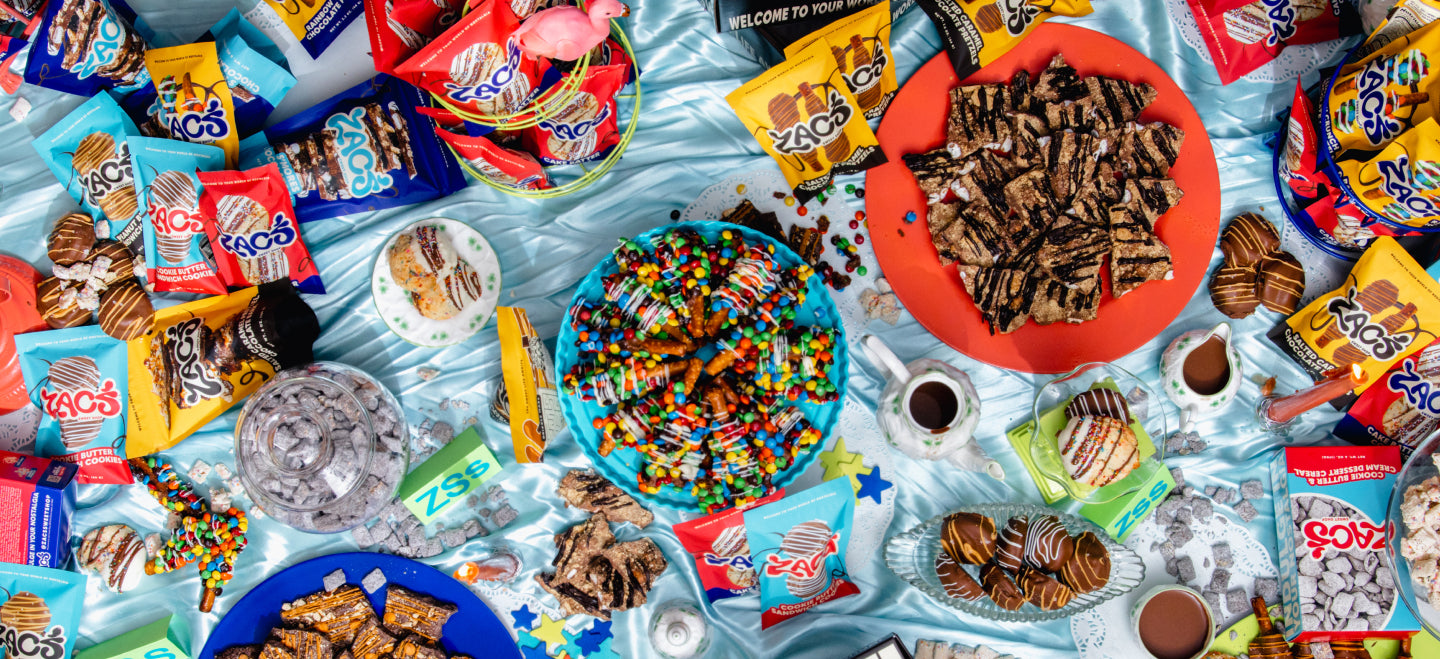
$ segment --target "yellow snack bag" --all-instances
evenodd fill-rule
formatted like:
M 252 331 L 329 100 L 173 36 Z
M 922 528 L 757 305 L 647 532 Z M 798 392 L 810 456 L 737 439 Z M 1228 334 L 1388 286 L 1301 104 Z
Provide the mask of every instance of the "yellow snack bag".
M 1435 118 L 1428 118 L 1414 128 L 1403 133 L 1370 160 L 1344 160 L 1336 164 L 1362 203 L 1396 223 L 1419 228 L 1440 225 L 1440 125 Z
M 834 57 L 824 40 L 816 40 L 795 55 L 729 94 L 726 99 L 747 128 L 766 152 L 775 158 L 798 200 L 804 203 L 828 187 L 834 175 L 861 171 L 884 163 L 886 159 L 855 98 L 842 78 Z
M 1379 150 L 1406 131 L 1436 114 L 1440 104 L 1440 88 L 1432 89 L 1440 71 L 1429 66 L 1428 53 L 1440 51 L 1440 23 L 1433 23 L 1412 33 L 1397 38 L 1364 59 L 1346 66 L 1331 89 L 1323 122 L 1328 123 L 1328 137 L 1337 160 L 1348 158 L 1363 158 Z
M 899 89 L 889 45 L 891 26 L 890 0 L 883 1 L 854 14 L 840 19 L 785 48 L 784 54 L 787 59 L 796 56 L 818 39 L 827 44 L 845 82 L 855 97 L 866 118 L 880 118 Z
M 531 324 L 523 308 L 497 307 L 495 314 L 502 353 L 503 390 L 497 393 L 497 402 L 503 399 L 516 459 L 520 463 L 542 463 L 544 450 L 549 440 L 563 430 L 566 424 L 560 407 L 558 388 L 553 376 L 554 368 L 548 351 Z
M 1383 21 L 1366 39 L 1363 46 L 1356 51 L 1352 58 L 1357 61 L 1362 60 L 1395 40 L 1440 19 L 1440 0 L 1401 0 L 1392 7 Z
M 130 458 L 148 455 L 173 446 L 259 388 L 278 371 L 313 361 L 311 348 L 319 333 L 318 319 L 287 279 L 221 296 L 209 297 L 156 311 L 154 328 L 146 335 L 128 342 L 129 381 L 126 449 Z
M 200 42 L 168 48 L 152 48 L 145 53 L 146 67 L 154 82 L 166 124 L 174 139 L 195 143 L 219 146 L 225 151 L 227 169 L 237 167 L 239 138 L 235 125 L 235 116 L 231 91 L 220 67 L 215 42 Z
M 1320 297 L 1276 326 L 1267 334 L 1272 342 L 1318 380 L 1327 372 L 1357 364 L 1364 370 L 1368 379 L 1353 392 L 1357 395 L 1375 383 L 1397 362 L 1431 343 L 1440 329 L 1440 286 L 1392 237 L 1384 236 L 1375 240 L 1356 263 L 1346 280 L 1337 289 Z
M 1054 16 L 1085 16 L 1092 12 L 1090 0 L 917 0 L 919 4 L 936 26 L 957 76 L 961 80 L 1005 54 L 1040 23 Z

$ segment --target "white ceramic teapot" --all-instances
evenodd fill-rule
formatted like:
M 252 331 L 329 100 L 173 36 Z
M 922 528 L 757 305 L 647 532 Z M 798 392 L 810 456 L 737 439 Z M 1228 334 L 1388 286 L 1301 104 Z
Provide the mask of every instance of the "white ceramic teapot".
M 972 437 L 980 417 L 980 399 L 967 375 L 951 365 L 932 359 L 919 359 L 904 365 L 875 335 L 867 335 L 861 339 L 861 346 L 871 361 L 882 368 L 888 378 L 877 404 L 876 416 L 883 433 L 890 444 L 913 459 L 946 460 L 959 468 L 971 471 L 982 471 L 999 480 L 1004 478 L 1003 466 L 988 456 Z
M 1190 432 L 1196 420 L 1219 414 L 1233 401 L 1242 381 L 1243 368 L 1239 353 L 1232 344 L 1230 324 L 1223 322 L 1208 330 L 1199 329 L 1186 332 L 1175 339 L 1162 354 L 1161 369 L 1163 390 L 1167 397 L 1181 409 L 1180 432 Z

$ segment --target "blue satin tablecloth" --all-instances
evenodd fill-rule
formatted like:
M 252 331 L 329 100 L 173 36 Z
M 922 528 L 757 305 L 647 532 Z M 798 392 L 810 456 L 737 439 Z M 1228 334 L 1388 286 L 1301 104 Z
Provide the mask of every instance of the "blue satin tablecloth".
M 370 272 L 382 241 L 405 224 L 431 216 L 455 217 L 480 230 L 497 250 L 503 270 L 502 305 L 525 307 L 542 336 L 553 338 L 576 285 L 619 239 L 663 223 L 704 189 L 727 176 L 773 165 L 727 106 L 723 96 L 764 69 L 731 37 L 714 34 L 713 19 L 695 0 L 633 0 L 627 26 L 643 70 L 645 105 L 633 143 L 617 167 L 599 184 L 571 197 L 540 202 L 512 199 L 477 183 L 448 198 L 420 205 L 305 224 L 302 231 L 330 292 L 307 298 L 323 323 L 315 357 L 348 363 L 375 375 L 401 399 L 413 426 L 428 417 L 462 428 L 468 417 L 477 416 L 507 467 L 499 479 L 521 516 L 501 533 L 429 561 L 447 572 L 501 539 L 523 555 L 525 571 L 515 586 L 543 596 L 530 578 L 553 557 L 552 535 L 583 518 L 553 495 L 559 476 L 588 462 L 567 433 L 552 442 L 543 465 L 514 466 L 506 431 L 483 413 L 501 369 L 493 325 L 460 345 L 438 350 L 413 347 L 387 331 L 370 297 Z M 716 634 L 711 657 L 846 657 L 894 631 L 912 646 L 918 637 L 990 647 L 1027 658 L 1075 656 L 1069 623 L 1003 624 L 966 616 L 940 606 L 890 573 L 878 553 L 848 565 L 863 593 L 822 607 L 795 621 L 761 632 L 756 598 L 735 598 L 704 607 Z M 1275 115 L 1288 107 L 1294 85 L 1239 82 L 1221 87 L 1213 67 L 1187 46 L 1159 0 L 1096 0 L 1094 14 L 1070 22 L 1115 36 L 1158 63 L 1188 94 L 1206 125 L 1220 167 L 1222 220 L 1252 209 L 1282 223 L 1269 173 L 1271 154 L 1264 142 L 1278 127 Z M 188 619 L 196 650 L 219 619 L 247 589 L 287 566 L 319 555 L 356 549 L 349 535 L 315 536 L 292 531 L 267 518 L 255 521 L 235 579 L 209 615 L 194 609 L 199 586 L 192 570 L 146 578 L 140 588 L 120 596 L 101 591 L 92 578 L 79 645 L 85 647 L 173 612 Z M 29 144 L 83 99 L 27 86 L 20 92 L 35 108 L 23 123 L 0 114 L 0 248 L 47 270 L 43 240 L 51 222 L 74 205 Z M 969 372 L 984 402 L 979 439 L 994 456 L 1010 452 L 1002 434 L 1023 420 L 1040 377 L 1002 371 L 957 354 L 904 314 L 896 327 L 876 321 L 863 330 L 878 333 L 906 361 L 924 356 L 946 360 Z M 1184 470 L 1189 484 L 1230 486 L 1263 476 L 1277 441 L 1260 433 L 1250 415 L 1259 390 L 1248 378 L 1230 414 L 1198 424 L 1209 450 L 1167 461 Z M 889 534 L 898 533 L 962 503 L 1021 500 L 1042 503 L 1032 487 L 1015 488 L 944 464 L 911 460 L 894 452 L 897 506 Z M 703 599 L 692 561 L 668 527 L 681 519 L 674 511 L 655 509 L 658 522 L 638 534 L 658 542 L 671 562 L 649 600 Z M 1247 374 L 1277 374 L 1281 391 L 1294 390 L 1308 380 L 1262 337 L 1278 316 L 1263 311 L 1234 325 Z M 231 0 L 140 0 L 136 9 L 158 29 L 191 40 L 228 10 Z M 76 532 L 120 520 L 148 534 L 164 528 L 164 514 L 141 488 L 131 487 L 75 516 Z M 1157 380 L 1159 353 L 1178 333 L 1223 321 L 1202 287 L 1171 326 L 1118 364 L 1151 381 Z M 901 82 L 940 50 L 937 32 L 919 9 L 911 9 L 893 26 L 892 45 Z M 235 409 L 165 454 L 185 470 L 196 459 L 231 462 Z M 653 604 L 615 617 L 616 651 L 627 658 L 652 656 L 644 633 Z M 849 392 L 871 407 L 882 383 L 855 350 Z M 1323 441 L 1338 414 L 1325 408 L 1307 415 L 1293 436 L 1306 443 Z M 1249 528 L 1263 544 L 1275 546 L 1267 500 Z M 299 91 L 317 98 L 352 84 L 343 79 L 322 84 L 305 80 Z M 367 58 L 363 30 L 342 41 L 347 59 Z M 422 382 L 417 367 L 439 368 L 439 377 Z M 629 527 L 619 530 L 623 540 L 638 535 Z M 464 399 L 470 409 L 441 403 Z

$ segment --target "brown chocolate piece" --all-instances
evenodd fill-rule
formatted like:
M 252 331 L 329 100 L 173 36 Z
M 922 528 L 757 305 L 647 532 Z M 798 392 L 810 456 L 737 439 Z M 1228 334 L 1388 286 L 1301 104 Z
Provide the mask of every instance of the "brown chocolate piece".
M 1041 143 L 1041 138 L 1051 133 L 1043 118 L 1024 112 L 1017 112 L 1011 115 L 1012 161 L 1018 169 L 1026 170 L 1044 163 L 1044 147 Z
M 432 597 L 418 593 L 392 583 L 387 589 L 386 604 L 382 621 L 386 629 L 398 636 L 401 632 L 412 632 L 432 642 L 438 642 L 443 635 L 442 629 L 447 621 L 458 609 L 454 604 L 440 602 Z
M 1146 106 L 1153 101 L 1157 93 L 1153 87 L 1143 83 L 1137 84 L 1103 76 L 1091 76 L 1083 79 L 1088 92 L 1088 97 L 1094 108 L 1095 121 L 1097 129 L 1117 129 L 1137 119 Z
M 281 612 L 281 620 L 289 624 L 302 626 L 326 634 L 333 645 L 347 646 L 352 643 L 359 628 L 368 620 L 376 616 L 361 588 L 353 585 L 346 585 L 329 592 L 317 592 L 284 605 Z
M 1068 286 L 1088 293 L 1098 284 L 1100 271 L 1105 257 L 1110 251 L 1110 234 L 1107 229 L 1087 224 L 1065 215 L 1056 222 L 1040 241 L 1034 262 L 1049 276 L 1059 280 Z
M 822 235 L 817 229 L 792 225 L 786 243 L 807 263 L 813 266 L 818 264 L 824 249 Z
M 262 648 L 259 655 L 259 659 L 297 659 L 296 655 L 282 645 L 277 641 L 273 641 L 265 644 Z
M 1257 268 L 1253 265 L 1221 264 L 1209 284 L 1211 300 L 1218 311 L 1230 318 L 1239 319 L 1251 315 L 1261 302 L 1258 296 Z
M 941 551 L 936 555 L 935 567 L 939 580 L 947 595 L 968 601 L 972 601 L 984 595 L 984 591 L 978 582 L 945 551 Z
M 599 474 L 592 470 L 571 470 L 562 478 L 556 492 L 569 505 L 593 513 L 604 513 L 607 519 L 622 522 L 629 522 L 642 529 L 653 521 L 653 514 L 638 504 L 636 500 Z
M 1079 323 L 1097 318 L 1101 291 L 1100 280 L 1097 273 L 1091 280 L 1079 282 L 1074 288 L 1060 280 L 1048 277 L 1038 279 L 1029 311 L 1032 318 L 1039 324 L 1044 325 L 1058 322 Z
M 966 564 L 983 564 L 989 562 L 997 550 L 997 534 L 994 520 L 980 513 L 958 512 L 947 516 L 942 524 L 941 535 L 942 547 L 956 562 Z
M 1016 582 L 1027 600 L 1032 604 L 1045 611 L 1058 610 L 1068 604 L 1074 596 L 1074 592 L 1070 588 L 1051 577 L 1029 566 L 1024 566 L 1016 577 Z
M 655 579 L 663 573 L 668 564 L 659 548 L 649 539 L 616 543 L 604 513 L 595 513 L 584 522 L 556 535 L 557 554 L 552 564 L 556 568 L 554 572 L 536 575 L 536 581 L 547 591 L 556 597 L 566 615 L 584 613 L 608 620 L 613 611 L 627 610 L 644 604 Z
M 1025 560 L 1028 565 L 1049 572 L 1058 572 L 1064 564 L 1073 555 L 1075 542 L 1055 515 L 1046 515 L 1032 520 L 1026 539 Z
M 68 282 L 52 276 L 41 281 L 37 288 L 37 310 L 51 328 L 57 329 L 81 326 L 89 323 L 92 318 L 92 312 L 81 308 L 72 300 L 67 304 L 65 300 L 67 290 L 73 291 L 71 295 L 78 294 L 78 289 L 71 286 Z
M 1078 394 L 1068 403 L 1064 411 L 1065 417 L 1070 419 L 1082 416 L 1103 416 L 1116 419 L 1127 425 L 1134 423 L 1124 396 L 1117 391 L 1103 387 L 1097 387 Z
M 1166 177 L 1177 158 L 1184 140 L 1184 131 L 1176 127 L 1157 122 L 1128 130 L 1121 138 L 1117 160 L 1129 175 L 1137 177 Z
M 956 212 L 956 218 L 947 224 L 939 234 L 933 237 L 933 241 L 942 258 L 942 262 L 948 261 L 983 267 L 993 267 L 1008 259 L 1013 249 L 1001 221 L 982 204 L 973 204 Z M 930 208 L 943 218 L 943 213 L 956 207 L 950 204 L 938 204 Z
M 1010 611 L 1018 610 L 1026 601 L 1020 589 L 1008 573 L 996 563 L 988 563 L 981 570 L 981 583 L 986 593 L 996 605 L 1005 610 Z
M 1111 563 L 1108 551 L 1103 544 L 1093 533 L 1087 531 L 1075 538 L 1073 555 L 1062 566 L 1059 573 L 1061 579 L 1077 594 L 1084 594 L 1103 588 L 1110 578 Z
M 83 213 L 71 213 L 58 220 L 48 238 L 48 257 L 57 265 L 70 265 L 88 258 L 96 240 L 92 217 Z
M 394 649 L 393 659 L 447 659 L 444 651 L 424 641 L 425 639 L 416 634 L 410 634 Z
M 283 628 L 274 628 L 271 632 L 271 638 L 277 640 L 294 655 L 296 659 L 333 659 L 333 650 L 331 642 L 324 634 L 311 631 Z
M 215 653 L 215 659 L 259 659 L 262 645 L 257 644 L 251 645 L 242 645 L 232 646 Z
M 1274 226 L 1267 220 L 1255 213 L 1244 213 L 1234 218 L 1222 233 L 1219 244 L 1226 263 L 1245 266 L 1258 264 L 1264 257 L 1279 249 L 1280 238 Z
M 963 172 L 963 163 L 951 157 L 947 149 L 942 147 L 922 154 L 908 154 L 903 156 L 902 160 L 915 178 L 918 186 L 926 195 L 927 203 L 934 204 L 944 199 L 951 185 Z
M 1117 298 L 1148 281 L 1173 278 L 1170 249 L 1150 231 L 1141 211 L 1120 207 L 1111 210 L 1111 275 L 1112 295 Z
M 1024 516 L 1018 516 L 1009 519 L 1004 529 L 999 532 L 995 557 L 995 562 L 1003 568 L 1012 573 L 1018 571 L 1023 563 L 1023 556 L 1028 528 L 1028 519 Z
M 1012 112 L 1019 113 L 1030 113 L 1034 98 L 1031 89 L 1031 82 L 1029 73 L 1024 69 L 1019 69 L 1013 75 L 1010 81 L 1008 91 L 1009 107 Z
M 1305 288 L 1305 275 L 1303 267 L 1296 258 L 1287 252 L 1277 251 L 1263 258 L 1259 266 L 1258 291 L 1260 302 L 1273 311 L 1287 315 L 1294 313 Z
M 1033 96 L 1041 101 L 1051 102 L 1074 101 L 1088 96 L 1089 90 L 1074 68 L 1067 63 L 1063 55 L 1056 54 L 1039 76 L 1033 88 Z
M 950 90 L 951 105 L 947 127 L 946 146 L 952 157 L 963 158 L 991 144 L 998 146 L 1010 138 L 1010 125 L 1006 115 L 1009 106 L 1007 85 L 988 84 L 960 87 Z
M 983 268 L 963 265 L 958 268 L 963 284 L 985 320 L 992 334 L 998 332 L 1004 334 L 1018 330 L 1029 317 L 1033 294 L 1039 282 L 1022 269 L 1013 267 Z
M 1140 211 L 1150 225 L 1152 232 L 1159 217 L 1179 203 L 1183 197 L 1183 193 L 1171 178 L 1132 178 L 1125 181 L 1122 200 L 1127 205 Z
M 120 340 L 127 341 L 143 336 L 153 327 L 155 315 L 153 307 L 142 286 L 134 279 L 127 279 L 107 289 L 100 299 L 98 321 L 103 331 L 112 337 Z
M 786 235 L 778 220 L 776 214 L 772 212 L 759 212 L 749 199 L 745 199 L 738 206 L 726 212 L 722 219 L 729 222 L 755 230 L 779 241 L 786 241 Z
M 357 631 L 353 643 L 348 651 L 356 659 L 376 659 L 393 651 L 397 643 L 396 637 L 387 633 L 381 625 L 378 619 L 370 618 Z
M 1075 193 L 1094 178 L 1098 162 L 1095 156 L 1098 145 L 1096 138 L 1087 133 L 1078 133 L 1072 130 L 1063 130 L 1052 133 L 1048 144 L 1042 152 L 1049 179 L 1050 188 L 1054 195 L 1056 205 L 1068 208 Z

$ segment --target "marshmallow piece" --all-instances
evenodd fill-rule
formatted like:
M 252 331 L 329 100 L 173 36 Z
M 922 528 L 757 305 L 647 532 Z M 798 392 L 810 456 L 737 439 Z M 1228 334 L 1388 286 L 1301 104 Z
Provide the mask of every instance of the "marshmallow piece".
M 363 578 L 361 584 L 364 590 L 368 593 L 375 593 L 381 588 L 385 586 L 388 581 L 380 568 L 375 568 Z
M 326 592 L 332 592 L 345 585 L 346 581 L 345 572 L 341 569 L 336 569 L 323 578 L 324 587 Z

